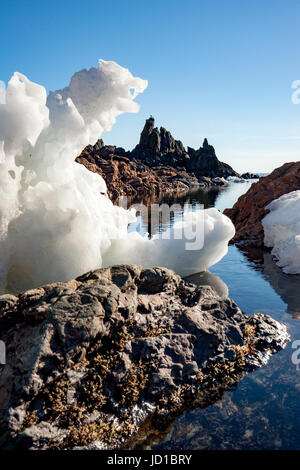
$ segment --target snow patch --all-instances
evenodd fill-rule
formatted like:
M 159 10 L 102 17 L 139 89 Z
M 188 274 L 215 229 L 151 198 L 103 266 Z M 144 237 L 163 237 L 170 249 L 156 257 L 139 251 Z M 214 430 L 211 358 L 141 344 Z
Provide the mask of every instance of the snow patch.
M 265 236 L 264 241 L 265 246 L 272 247 L 272 254 L 277 261 L 278 266 L 282 267 L 285 273 L 294 274 L 300 273 L 300 190 L 285 194 L 272 202 L 265 208 L 270 210 L 270 213 L 266 215 L 262 221 Z

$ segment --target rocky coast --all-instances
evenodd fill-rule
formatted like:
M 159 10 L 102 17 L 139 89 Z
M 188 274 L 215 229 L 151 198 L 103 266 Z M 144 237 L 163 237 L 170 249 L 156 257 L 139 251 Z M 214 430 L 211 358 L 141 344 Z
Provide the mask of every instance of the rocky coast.
M 260 247 L 264 247 L 264 232 L 262 220 L 270 211 L 265 207 L 278 198 L 283 195 L 300 189 L 300 162 L 290 162 L 283 165 L 275 170 L 267 176 L 260 178 L 258 182 L 252 184 L 249 190 L 239 198 L 232 208 L 224 210 L 224 214 L 228 216 L 235 225 L 236 231 L 233 241 L 243 246 Z
M 194 188 L 204 189 L 219 186 L 227 186 L 226 178 L 230 176 L 239 177 L 240 175 L 227 164 L 220 161 L 216 155 L 214 147 L 205 138 L 202 146 L 198 150 L 188 147 L 187 151 L 180 140 L 175 140 L 171 133 L 164 128 L 154 127 L 155 121 L 151 116 L 146 122 L 140 136 L 139 144 L 131 151 L 127 151 L 123 148 L 104 144 L 103 140 L 99 139 L 94 145 L 88 145 L 75 160 L 82 164 L 92 171 L 101 175 L 105 180 L 109 197 L 115 201 L 121 196 L 140 198 L 147 196 L 158 197 L 163 194 L 183 194 Z M 242 177 L 247 178 L 258 176 L 247 173 Z
M 7 346 L 7 365 L 0 365 L 0 395 L 1 399 L 0 430 L 2 449 L 95 449 L 134 448 L 146 440 L 152 434 L 167 429 L 173 419 L 184 411 L 198 407 L 206 407 L 220 399 L 225 391 L 238 383 L 243 375 L 267 363 L 271 355 L 284 348 L 289 338 L 286 327 L 268 316 L 258 313 L 247 317 L 232 300 L 208 286 L 197 286 L 182 279 L 172 271 L 164 268 L 143 269 L 134 265 L 121 265 L 89 272 L 73 280 L 43 286 L 17 295 L 4 295 L 0 297 L 0 338 Z

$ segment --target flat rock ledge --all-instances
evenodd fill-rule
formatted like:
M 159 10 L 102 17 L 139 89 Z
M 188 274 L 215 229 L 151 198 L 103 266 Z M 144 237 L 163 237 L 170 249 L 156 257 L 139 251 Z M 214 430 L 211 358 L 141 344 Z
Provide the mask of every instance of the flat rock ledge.
M 0 448 L 5 449 L 135 449 L 157 432 L 168 427 L 173 419 L 185 410 L 208 406 L 218 400 L 248 372 L 267 363 L 270 356 L 285 347 L 289 339 L 286 327 L 268 316 L 258 313 L 247 318 L 231 299 L 218 297 L 212 287 L 199 287 L 185 282 L 172 271 L 162 268 L 145 269 L 131 264 L 92 271 L 68 282 L 59 282 L 28 291 L 17 296 L 6 295 L 0 296 L 0 338 L 6 345 L 6 365 L 0 365 Z

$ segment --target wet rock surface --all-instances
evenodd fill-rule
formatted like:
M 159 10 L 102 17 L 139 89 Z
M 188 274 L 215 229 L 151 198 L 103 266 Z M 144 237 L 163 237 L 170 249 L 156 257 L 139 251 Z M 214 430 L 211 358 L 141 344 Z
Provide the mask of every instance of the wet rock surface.
M 260 178 L 258 182 L 254 183 L 246 193 L 240 197 L 233 207 L 234 208 L 224 210 L 224 214 L 230 218 L 234 224 L 236 229 L 236 234 L 233 241 L 251 246 L 262 247 L 264 240 L 264 231 L 261 221 L 269 211 L 265 207 L 272 201 L 287 193 L 300 189 L 300 162 L 287 163 L 276 169 L 268 176 Z
M 258 313 L 247 318 L 230 298 L 219 298 L 210 286 L 198 286 L 185 282 L 173 272 L 163 268 L 143 269 L 138 266 L 128 265 L 101 269 L 87 273 L 72 281 L 55 283 L 28 291 L 17 296 L 5 295 L 0 297 L 0 339 L 5 342 L 7 350 L 7 364 L 0 367 L 0 422 L 1 448 L 9 449 L 135 448 L 141 429 L 146 436 L 166 427 L 178 415 L 188 408 L 205 407 L 219 399 L 225 390 L 236 384 L 244 374 L 266 363 L 271 355 L 284 347 L 289 338 L 286 327 L 268 316 Z
M 215 186 L 227 186 L 226 177 L 231 176 L 240 176 L 228 165 L 220 161 L 217 157 L 213 146 L 209 145 L 206 138 L 198 151 L 189 147 L 187 151 L 180 140 L 175 140 L 171 133 L 164 128 L 154 127 L 154 118 L 150 117 L 146 122 L 140 137 L 140 143 L 131 151 L 127 151 L 123 148 L 114 146 L 106 146 L 100 138 L 95 145 L 88 145 L 76 159 L 77 162 L 82 164 L 90 170 L 99 174 L 103 177 L 107 185 L 109 196 L 114 200 L 123 195 L 131 197 L 139 197 L 172 193 L 183 193 L 192 188 L 198 187 L 203 189 Z

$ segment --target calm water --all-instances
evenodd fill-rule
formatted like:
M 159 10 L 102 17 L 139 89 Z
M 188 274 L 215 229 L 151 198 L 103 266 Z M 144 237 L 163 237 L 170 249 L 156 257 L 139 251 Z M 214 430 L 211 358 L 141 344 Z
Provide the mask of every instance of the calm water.
M 230 246 L 228 253 L 221 261 L 209 270 L 218 277 L 228 286 L 229 294 L 246 314 L 260 312 L 268 314 L 287 325 L 292 338 L 285 350 L 273 356 L 267 365 L 246 376 L 235 389 L 226 393 L 221 401 L 205 409 L 199 409 L 184 414 L 177 418 L 168 435 L 159 438 L 149 447 L 155 449 L 300 449 L 300 366 L 293 365 L 291 358 L 293 352 L 292 341 L 300 339 L 300 275 L 285 275 L 276 265 L 269 254 L 261 251 L 243 253 L 234 246 Z M 214 206 L 221 210 L 232 206 L 236 199 L 249 188 L 251 182 L 231 184 L 228 188 L 206 192 L 196 192 L 181 200 L 182 210 L 187 207 L 192 210 L 197 210 L 197 204 L 203 204 L 207 207 Z M 148 232 L 141 216 L 138 222 L 141 232 Z M 180 211 L 173 216 L 175 220 L 181 217 Z M 156 229 L 163 230 L 165 225 Z

